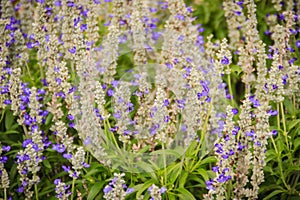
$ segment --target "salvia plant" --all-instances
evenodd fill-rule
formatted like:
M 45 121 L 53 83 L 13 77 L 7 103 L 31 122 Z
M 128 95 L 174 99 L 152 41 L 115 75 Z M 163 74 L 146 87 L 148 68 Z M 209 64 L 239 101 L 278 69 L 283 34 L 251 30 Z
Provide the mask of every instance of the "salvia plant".
M 257 0 L 217 0 L 213 1 L 151 0 L 1 0 L 0 7 L 0 181 L 2 199 L 89 199 L 107 199 L 112 200 L 135 199 L 167 200 L 184 199 L 300 199 L 300 69 L 299 65 L 300 51 L 300 3 L 296 0 Z

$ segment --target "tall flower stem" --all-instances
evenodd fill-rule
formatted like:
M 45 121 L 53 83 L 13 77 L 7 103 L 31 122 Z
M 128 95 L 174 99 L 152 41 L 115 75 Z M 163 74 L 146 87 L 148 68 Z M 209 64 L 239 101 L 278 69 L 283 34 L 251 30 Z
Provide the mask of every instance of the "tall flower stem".
M 279 104 L 277 104 L 277 109 L 278 113 L 277 118 L 277 127 L 279 131 L 280 129 L 280 113 L 279 115 L 280 111 Z
M 283 133 L 285 137 L 287 148 L 290 149 L 288 141 L 287 133 L 286 126 L 285 117 L 283 104 L 284 103 L 280 102 L 281 112 L 282 117 L 283 129 Z
M 163 151 L 163 155 L 164 169 L 164 180 L 163 185 L 166 185 L 167 181 L 167 169 L 166 158 L 165 149 L 165 145 L 163 142 L 162 147 Z
M 4 190 L 4 200 L 7 200 L 7 191 L 5 187 Z
M 72 183 L 71 196 L 71 200 L 73 200 L 74 196 L 75 182 L 75 178 L 73 177 Z
M 36 200 L 40 199 L 39 198 L 38 195 L 39 197 L 38 192 L 37 184 L 34 184 L 34 187 L 36 196 Z
M 233 94 L 231 83 L 231 77 L 229 73 L 227 77 L 228 86 L 230 97 L 231 102 L 231 106 L 234 107 L 234 103 Z M 229 66 L 228 67 L 229 69 Z

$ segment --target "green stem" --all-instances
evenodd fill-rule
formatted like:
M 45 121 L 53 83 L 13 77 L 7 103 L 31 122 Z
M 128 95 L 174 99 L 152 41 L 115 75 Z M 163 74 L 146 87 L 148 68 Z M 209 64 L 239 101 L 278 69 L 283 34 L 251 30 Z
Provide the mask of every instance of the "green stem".
M 44 75 L 43 66 L 40 64 L 39 63 L 40 73 L 41 79 L 44 79 Z
M 120 153 L 121 151 L 119 147 L 115 137 L 113 133 L 111 131 L 110 131 L 110 127 L 111 128 L 109 123 L 107 118 L 106 120 L 105 120 L 107 125 L 109 129 L 108 132 L 109 134 L 111 132 L 112 133 L 111 136 L 112 134 L 112 138 L 116 146 Z
M 27 61 L 26 63 L 26 68 L 28 72 L 28 74 L 32 83 L 34 83 L 34 80 L 30 72 L 30 71 Z
M 273 136 L 271 136 L 271 140 L 274 147 L 274 149 L 277 155 L 278 155 L 278 151 L 277 147 L 273 138 Z
M 4 190 L 4 200 L 7 200 L 7 192 L 5 187 Z
M 282 163 L 280 157 L 281 151 L 279 154 L 277 147 L 273 138 L 273 136 L 271 136 L 271 140 L 273 144 L 275 152 L 276 152 L 278 164 L 280 171 L 280 175 L 283 183 L 288 190 L 290 188 L 287 184 L 284 178 L 282 166 Z
M 279 104 L 277 104 L 277 109 L 278 113 L 277 118 L 277 124 L 278 130 L 282 129 L 280 127 L 280 113 L 279 115 L 280 111 Z
M 163 185 L 166 186 L 167 180 L 167 171 L 166 167 L 167 169 L 166 159 L 165 148 L 165 144 L 164 143 L 162 144 L 163 154 L 164 168 L 164 180 Z
M 36 196 L 36 200 L 40 199 L 38 198 L 39 194 L 38 196 L 38 191 L 37 184 L 35 184 L 34 187 Z
M 231 83 L 231 77 L 229 73 L 227 77 L 228 78 L 227 82 L 228 80 L 228 87 L 230 95 L 231 102 L 231 106 L 235 107 L 234 106 L 234 104 L 233 93 Z
M 205 122 L 203 126 L 203 130 L 201 132 L 200 140 L 197 146 L 196 153 L 197 154 L 198 154 L 200 150 L 200 146 L 201 146 L 204 140 L 205 134 L 207 130 L 207 127 L 209 119 L 211 112 L 213 101 L 213 100 L 212 98 L 209 106 L 209 109 L 206 117 Z M 193 167 L 191 168 L 192 170 L 195 162 L 195 156 L 192 161 L 192 164 L 189 166 Z M 194 170 L 190 171 L 191 172 Z
M 285 182 L 283 171 L 282 164 L 281 160 L 282 161 L 280 158 L 279 154 L 278 153 L 277 158 L 280 171 L 281 178 L 283 182 L 283 183 L 288 190 L 290 190 L 289 184 L 288 186 L 286 182 L 286 180 Z
M 287 135 L 286 126 L 285 117 L 283 104 L 284 103 L 280 102 L 281 111 L 283 126 L 283 133 L 285 137 L 287 148 L 290 149 Z
M 72 183 L 71 196 L 71 200 L 73 200 L 74 196 L 75 182 L 75 178 L 73 177 Z
M 4 118 L 5 110 L 2 110 L 0 121 L 0 123 L 3 119 Z

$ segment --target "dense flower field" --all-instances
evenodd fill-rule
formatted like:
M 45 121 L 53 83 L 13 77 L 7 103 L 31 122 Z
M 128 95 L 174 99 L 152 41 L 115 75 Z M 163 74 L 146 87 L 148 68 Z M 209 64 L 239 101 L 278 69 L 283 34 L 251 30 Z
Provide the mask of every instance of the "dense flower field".
M 170 200 L 181 199 L 191 200 L 198 199 L 300 199 L 300 61 L 300 3 L 296 0 L 258 0 L 200 0 L 196 1 L 168 0 L 1 0 L 0 16 L 0 198 L 5 199 L 63 199 L 109 199 L 113 200 L 132 199 Z

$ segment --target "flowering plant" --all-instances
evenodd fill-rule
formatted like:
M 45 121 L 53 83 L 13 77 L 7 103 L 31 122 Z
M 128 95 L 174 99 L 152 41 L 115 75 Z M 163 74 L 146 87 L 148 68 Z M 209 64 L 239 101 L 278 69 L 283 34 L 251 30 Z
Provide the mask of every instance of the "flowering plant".
M 46 0 L 7 0 L 0 3 L 0 24 L 1 28 L 0 51 L 0 183 L 1 187 L 0 196 L 5 199 L 152 199 L 285 199 L 300 198 L 299 174 L 300 126 L 300 101 L 299 32 L 300 3 L 291 0 L 287 1 L 257 2 L 250 0 L 185 2 L 181 0 L 155 1 L 91 0 Z

